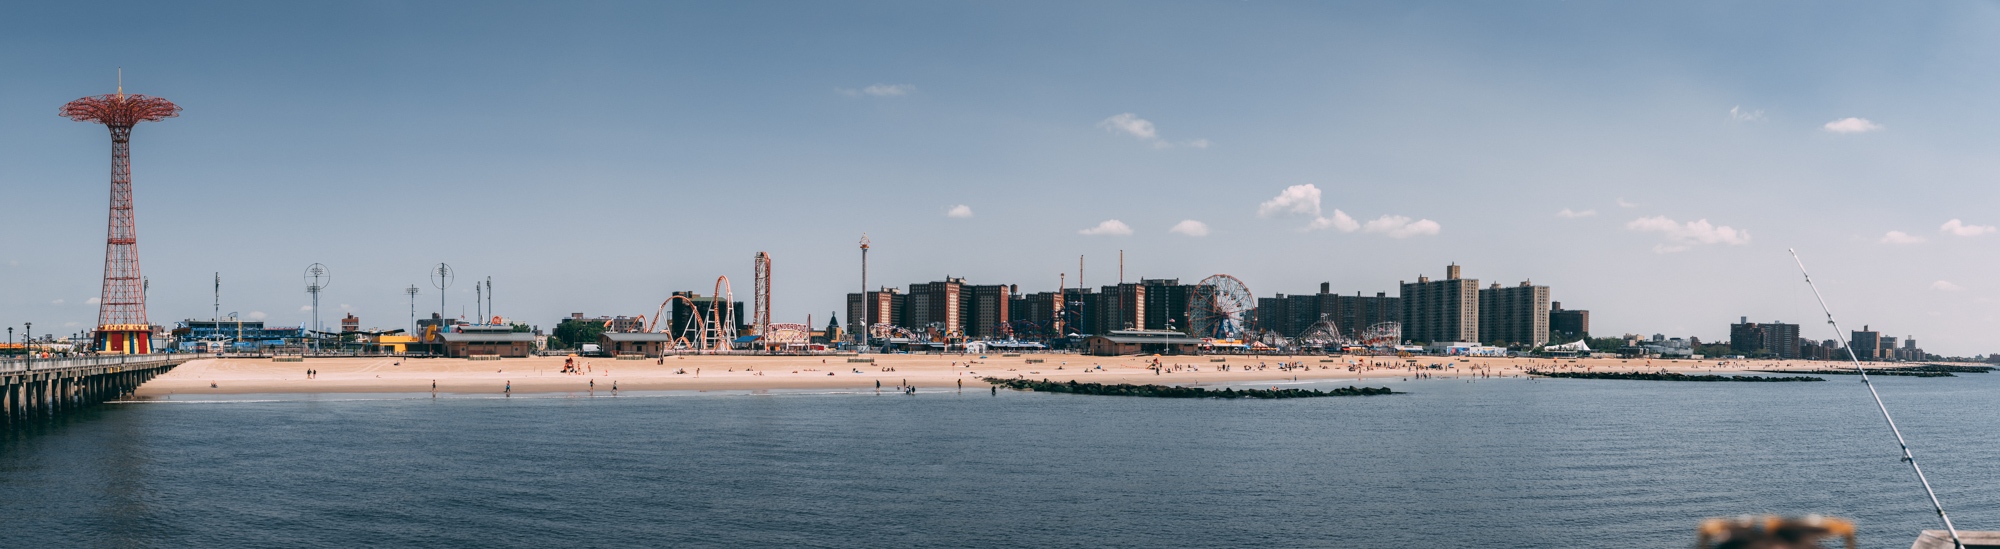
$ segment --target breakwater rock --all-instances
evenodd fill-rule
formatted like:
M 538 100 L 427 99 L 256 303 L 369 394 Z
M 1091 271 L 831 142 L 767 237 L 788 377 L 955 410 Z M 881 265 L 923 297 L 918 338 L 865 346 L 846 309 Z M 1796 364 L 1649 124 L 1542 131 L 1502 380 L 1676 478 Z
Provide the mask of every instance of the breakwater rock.
M 1924 364 L 1909 369 L 1923 371 L 1966 373 L 1990 373 L 1995 368 L 1986 366 L 1947 365 L 1939 364 Z
M 1354 387 L 1336 388 L 1330 391 L 1298 389 L 1251 389 L 1237 390 L 1230 388 L 1211 390 L 1203 388 L 1158 385 L 1106 384 L 1070 381 L 1056 382 L 1047 380 L 1009 379 L 987 377 L 982 380 L 991 384 L 1018 390 L 1096 395 L 1168 398 L 1259 398 L 1264 399 L 1386 395 L 1395 393 L 1387 387 L 1378 388 Z
M 1934 371 L 1917 368 L 1897 368 L 1893 369 L 1869 369 L 1868 374 L 1872 376 L 1932 377 L 1957 377 L 1953 373 L 1945 371 Z M 1828 375 L 1860 375 L 1857 371 L 1850 369 L 1820 369 L 1818 370 L 1769 371 L 1759 371 L 1770 373 L 1802 373 Z
M 1797 382 L 1826 381 L 1822 378 L 1807 376 L 1734 376 L 1712 375 L 1691 375 L 1662 372 L 1629 372 L 1625 373 L 1613 372 L 1544 372 L 1530 370 L 1529 374 L 1542 377 L 1557 378 L 1641 380 L 1660 381 L 1727 382 Z

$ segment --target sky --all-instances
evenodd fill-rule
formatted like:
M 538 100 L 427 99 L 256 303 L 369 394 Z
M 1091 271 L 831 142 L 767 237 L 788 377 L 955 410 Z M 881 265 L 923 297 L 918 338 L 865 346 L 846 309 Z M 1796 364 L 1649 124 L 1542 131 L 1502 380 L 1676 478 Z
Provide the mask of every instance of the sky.
M 312 318 L 302 272 L 317 261 L 333 272 L 319 305 L 324 324 L 352 312 L 368 327 L 406 327 L 413 284 L 419 315 L 440 309 L 426 270 L 443 261 L 460 274 L 443 296 L 447 315 L 473 314 L 471 280 L 492 277 L 497 314 L 548 328 L 567 314 L 651 316 L 672 290 L 711 292 L 722 275 L 747 302 L 755 252 L 772 254 L 775 321 L 824 323 L 861 284 L 857 240 L 870 237 L 869 285 L 905 286 L 951 276 L 1048 292 L 1062 276 L 1094 286 L 1126 280 L 1236 275 L 1255 293 L 1384 292 L 1455 262 L 1482 282 L 1545 284 L 1566 308 L 1591 310 L 1594 336 L 1640 333 L 1724 340 L 1737 318 L 1800 323 L 1805 338 L 1833 337 L 1787 249 L 1797 249 L 1844 327 L 1914 337 L 1932 353 L 1967 355 L 2000 352 L 1996 193 L 2000 139 L 2000 7 L 1992 3 L 1252 2 L 550 2 L 15 3 L 0 4 L 0 269 L 0 324 L 64 333 L 94 326 L 101 279 L 109 145 L 105 130 L 55 116 L 66 101 L 113 91 L 122 66 L 126 91 L 169 98 L 185 109 L 180 117 L 138 127 L 132 143 L 140 254 L 154 324 L 213 316 L 212 278 L 221 273 L 221 311 L 293 326 Z

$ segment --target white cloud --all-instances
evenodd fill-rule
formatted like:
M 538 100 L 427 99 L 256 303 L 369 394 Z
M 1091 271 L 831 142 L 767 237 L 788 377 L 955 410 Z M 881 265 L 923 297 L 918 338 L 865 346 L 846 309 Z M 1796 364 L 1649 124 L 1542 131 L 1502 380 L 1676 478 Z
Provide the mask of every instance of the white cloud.
M 968 205 L 960 204 L 949 208 L 945 215 L 954 218 L 968 218 L 973 217 L 973 211 Z
M 1934 290 L 1945 291 L 1959 291 L 1963 290 L 1963 287 L 1948 281 L 1942 280 L 1934 281 L 1929 287 Z
M 1581 211 L 1575 211 L 1565 208 L 1555 214 L 1559 217 L 1568 218 L 1576 218 L 1591 217 L 1597 215 L 1594 209 L 1588 209 Z
M 1948 233 L 1958 236 L 1966 237 L 1977 236 L 2000 231 L 2000 229 L 1993 226 L 1973 225 L 1964 224 L 1960 219 L 1952 219 L 1944 223 L 1940 228 L 1940 232 Z
M 300 312 L 308 312 L 313 310 L 313 307 L 309 305 L 305 305 L 300 308 Z
M 1844 134 L 1862 133 L 1882 130 L 1884 127 L 1862 118 L 1850 117 L 1829 122 L 1823 125 L 1823 130 L 1831 133 Z
M 1621 197 L 1616 200 L 1615 204 L 1622 208 L 1633 208 L 1638 206 L 1638 204 L 1627 201 Z
M 902 96 L 914 90 L 914 86 L 906 84 L 874 84 L 863 89 L 862 93 L 873 96 L 883 97 L 894 96 Z
M 1324 217 L 1317 217 L 1303 230 L 1318 230 L 1332 228 L 1342 232 L 1353 232 L 1360 228 L 1360 224 L 1350 216 L 1339 209 L 1334 209 L 1332 218 Z
M 254 320 L 262 320 L 267 317 L 266 313 L 259 311 L 253 311 L 247 315 L 246 314 L 247 318 Z
M 1150 144 L 1155 148 L 1174 148 L 1175 144 L 1161 137 L 1155 125 L 1150 121 L 1140 118 L 1136 114 L 1127 112 L 1112 116 L 1099 122 L 1097 126 L 1110 132 L 1127 134 Z M 1205 139 L 1195 139 L 1181 143 L 1181 146 L 1193 148 L 1208 148 L 1212 143 Z
M 1133 113 L 1122 113 L 1105 119 L 1098 124 L 1099 127 L 1114 132 L 1124 133 L 1145 140 L 1158 140 L 1157 130 L 1152 122 L 1139 118 Z
M 1170 232 L 1195 237 L 1202 237 L 1209 235 L 1209 228 L 1205 223 L 1190 219 L 1179 222 L 1170 229 Z
M 1765 118 L 1764 110 L 1745 110 L 1738 106 L 1734 106 L 1729 111 L 1731 118 L 1736 121 L 1747 122 L 1763 121 Z
M 1079 234 L 1095 236 L 1103 235 L 1118 236 L 1122 236 L 1129 235 L 1133 233 L 1132 229 L 1127 225 L 1121 221 L 1114 219 L 1110 219 L 1102 222 L 1094 227 L 1079 231 Z
M 63 305 L 66 301 L 63 299 L 56 299 L 51 301 L 51 304 L 56 305 Z
M 1924 237 L 1915 236 L 1899 231 L 1888 231 L 1880 240 L 1881 243 L 1890 244 L 1898 244 L 1900 245 L 1921 243 L 1925 241 Z
M 1441 229 L 1439 224 L 1431 220 L 1425 219 L 1412 221 L 1409 217 L 1397 215 L 1384 215 L 1365 224 L 1363 230 L 1370 233 L 1382 233 L 1393 238 L 1402 238 L 1421 235 L 1437 235 Z
M 850 97 L 870 96 L 877 97 L 897 97 L 906 95 L 914 90 L 914 86 L 906 84 L 874 84 L 860 89 L 842 88 L 835 88 L 836 93 Z
M 102 303 L 101 297 L 95 297 L 87 299 L 86 303 L 92 305 L 98 305 Z
M 1697 244 L 1717 244 L 1744 245 L 1750 242 L 1750 234 L 1730 227 L 1712 225 L 1708 220 L 1704 219 L 1682 224 L 1664 216 L 1655 216 L 1636 219 L 1627 224 L 1627 229 L 1643 232 L 1659 232 L 1668 242 L 1654 246 L 1654 252 L 1659 253 L 1668 253 L 1684 251 Z
M 1277 196 L 1260 204 L 1258 210 L 1259 217 L 1268 217 L 1282 213 L 1293 213 L 1317 216 L 1321 213 L 1321 192 L 1314 184 L 1290 185 Z

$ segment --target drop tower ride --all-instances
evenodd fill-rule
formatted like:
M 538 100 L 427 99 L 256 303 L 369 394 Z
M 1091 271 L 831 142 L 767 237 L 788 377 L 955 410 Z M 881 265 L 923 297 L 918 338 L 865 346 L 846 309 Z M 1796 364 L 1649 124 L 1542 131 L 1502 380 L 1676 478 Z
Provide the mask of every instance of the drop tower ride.
M 85 97 L 64 105 L 58 115 L 77 121 L 103 124 L 109 129 L 113 143 L 110 199 L 106 253 L 98 325 L 93 335 L 93 349 L 101 353 L 122 354 L 147 354 L 151 352 L 151 327 L 147 318 L 137 248 L 129 152 L 131 130 L 138 123 L 164 120 L 178 115 L 181 108 L 166 99 L 122 92 L 122 81 L 116 94 Z

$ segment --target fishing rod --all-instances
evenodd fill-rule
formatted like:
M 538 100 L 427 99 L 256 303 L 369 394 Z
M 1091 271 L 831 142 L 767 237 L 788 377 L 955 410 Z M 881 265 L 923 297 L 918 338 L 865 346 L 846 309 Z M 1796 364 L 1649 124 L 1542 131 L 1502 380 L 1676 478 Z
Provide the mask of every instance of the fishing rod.
M 1925 475 L 1915 460 L 1907 443 L 1866 373 L 1826 303 L 1822 295 L 1812 281 L 1796 251 L 1788 248 L 1806 281 L 1819 303 L 1842 348 L 1846 350 L 1855 369 L 1870 393 L 1895 437 L 1902 453 L 1901 460 L 1909 464 L 1928 496 L 1936 513 L 1943 523 L 1956 549 L 1965 549 L 1958 533 Z

